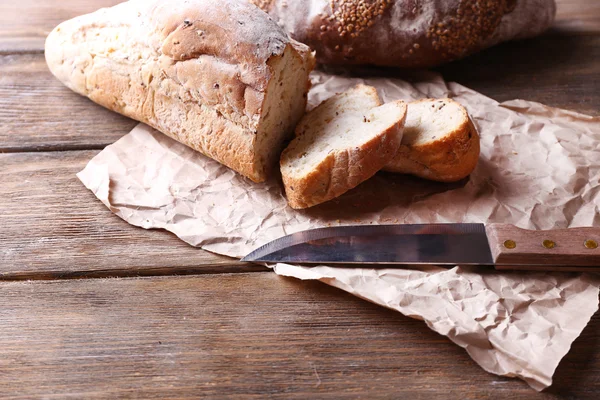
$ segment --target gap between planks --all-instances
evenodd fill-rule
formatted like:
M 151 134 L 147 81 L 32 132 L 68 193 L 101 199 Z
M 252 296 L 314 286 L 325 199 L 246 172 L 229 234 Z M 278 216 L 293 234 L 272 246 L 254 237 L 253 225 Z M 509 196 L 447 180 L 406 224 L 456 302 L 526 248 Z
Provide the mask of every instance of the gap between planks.
M 45 53 L 44 49 L 22 49 L 8 50 L 4 50 L 0 49 L 0 56 L 22 55 L 42 55 Z
M 99 150 L 116 141 L 134 128 L 137 122 L 103 108 L 69 90 L 50 74 L 42 55 L 0 56 L 0 153 L 55 151 Z M 457 82 L 501 102 L 516 98 L 523 98 L 555 107 L 572 110 L 593 116 L 598 114 L 600 103 L 599 91 L 596 77 L 600 58 L 600 36 L 575 38 L 565 37 L 535 39 L 500 45 L 467 58 L 436 69 L 446 80 Z M 398 77 L 404 76 L 392 70 L 376 70 L 389 76 Z M 518 63 L 505 63 L 510 59 L 520 60 Z
M 67 145 L 41 145 L 20 147 L 2 148 L 0 144 L 0 154 L 17 153 L 36 153 L 41 152 L 45 153 L 60 152 L 72 152 L 92 150 L 102 150 L 106 148 L 109 144 L 74 145 L 71 146 Z
M 0 317 L 0 394 L 28 397 L 69 396 L 88 398 L 98 394 L 115 397 L 129 396 L 133 392 L 144 398 L 220 396 L 233 397 L 279 395 L 284 398 L 338 398 L 343 395 L 368 398 L 444 399 L 449 398 L 479 399 L 484 398 L 538 399 L 575 398 L 595 399 L 598 393 L 600 362 L 598 327 L 600 319 L 595 316 L 558 367 L 554 385 L 545 393 L 536 393 L 522 381 L 490 375 L 474 363 L 464 350 L 429 329 L 425 324 L 318 282 L 280 277 L 270 273 L 208 275 L 200 277 L 172 277 L 128 279 L 30 282 L 0 282 L 0 298 L 4 299 Z
M 158 230 L 147 230 L 129 225 L 108 210 L 75 176 L 96 155 L 98 151 L 73 151 L 75 152 L 15 153 L 0 154 L 0 227 L 0 278 L 5 280 L 82 278 L 88 277 L 158 275 L 204 273 L 264 271 L 264 267 L 243 263 L 236 259 L 217 255 L 186 244 L 169 232 Z
M 141 278 L 186 276 L 197 277 L 206 275 L 233 274 L 263 273 L 273 271 L 269 268 L 256 264 L 239 262 L 228 265 L 203 265 L 201 270 L 195 269 L 188 266 L 172 266 L 160 268 L 152 267 L 139 267 L 139 270 L 121 269 L 117 269 L 95 270 L 90 272 L 84 271 L 71 271 L 52 270 L 41 273 L 20 273 L 0 275 L 0 282 L 37 281 L 48 281 L 92 279 L 131 278 Z

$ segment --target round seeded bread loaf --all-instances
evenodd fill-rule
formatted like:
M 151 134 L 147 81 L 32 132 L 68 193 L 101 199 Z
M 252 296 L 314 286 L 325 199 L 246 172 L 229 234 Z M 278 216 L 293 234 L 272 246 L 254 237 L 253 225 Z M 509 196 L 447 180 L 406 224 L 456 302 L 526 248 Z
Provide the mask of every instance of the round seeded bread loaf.
M 366 64 L 403 67 L 429 67 L 460 58 L 503 41 L 534 36 L 541 33 L 552 24 L 556 10 L 555 0 L 302 0 L 249 0 L 269 13 L 295 38 L 316 50 L 318 62 L 329 64 Z

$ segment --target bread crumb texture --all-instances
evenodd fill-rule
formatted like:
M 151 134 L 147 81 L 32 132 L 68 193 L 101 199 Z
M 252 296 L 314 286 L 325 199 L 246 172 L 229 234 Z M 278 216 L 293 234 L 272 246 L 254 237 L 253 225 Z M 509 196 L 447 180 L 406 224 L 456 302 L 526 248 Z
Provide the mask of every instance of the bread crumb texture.
M 284 151 L 281 158 L 281 171 L 288 201 L 291 207 L 299 209 L 311 207 L 337 197 L 368 179 L 385 166 L 396 155 L 402 139 L 402 131 L 406 116 L 406 105 L 402 100 L 382 105 L 374 87 L 359 85 L 354 88 L 332 97 L 304 116 L 296 129 L 296 137 Z
M 386 165 L 384 169 L 388 171 L 413 175 L 434 181 L 449 182 L 458 181 L 468 176 L 476 167 L 479 159 L 480 151 L 480 139 L 475 127 L 470 119 L 466 109 L 456 101 L 449 99 L 424 99 L 408 104 L 408 114 L 401 146 L 395 158 Z
M 73 90 L 112 110 L 147 124 L 256 181 L 264 181 L 275 167 L 284 143 L 293 135 L 293 128 L 303 114 L 309 85 L 308 76 L 315 63 L 309 48 L 291 39 L 273 19 L 256 7 L 239 0 L 223 0 L 216 3 L 211 0 L 132 0 L 63 22 L 47 37 L 45 53 L 48 65 L 55 76 Z

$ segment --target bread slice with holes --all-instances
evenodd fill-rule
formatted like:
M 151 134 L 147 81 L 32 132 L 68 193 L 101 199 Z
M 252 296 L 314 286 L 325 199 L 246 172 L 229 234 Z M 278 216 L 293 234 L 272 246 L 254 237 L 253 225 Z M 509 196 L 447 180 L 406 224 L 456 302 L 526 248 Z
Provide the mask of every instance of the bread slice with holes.
M 408 104 L 408 113 L 401 146 L 395 158 L 385 166 L 384 170 L 394 172 L 414 175 L 430 180 L 444 182 L 453 182 L 461 180 L 471 174 L 478 162 L 480 151 L 480 141 L 478 133 L 465 108 L 460 104 L 450 99 L 424 99 Z
M 398 101 L 382 105 L 375 88 L 364 85 L 359 85 L 325 101 L 303 117 L 296 129 L 296 137 L 284 151 L 281 158 L 281 172 L 289 205 L 296 209 L 308 208 L 338 197 L 373 176 L 394 158 L 400 146 L 407 109 L 405 102 Z

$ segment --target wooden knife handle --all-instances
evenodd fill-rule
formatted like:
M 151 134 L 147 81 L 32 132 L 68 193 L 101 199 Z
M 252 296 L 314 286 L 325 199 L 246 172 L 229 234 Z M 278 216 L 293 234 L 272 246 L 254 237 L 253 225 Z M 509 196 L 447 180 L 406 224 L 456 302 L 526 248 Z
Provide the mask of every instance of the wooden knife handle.
M 497 269 L 550 270 L 573 271 L 591 271 L 600 272 L 600 228 L 575 228 L 544 231 L 534 231 L 521 229 L 511 225 L 499 224 L 493 224 L 486 227 L 486 231 L 493 258 Z

